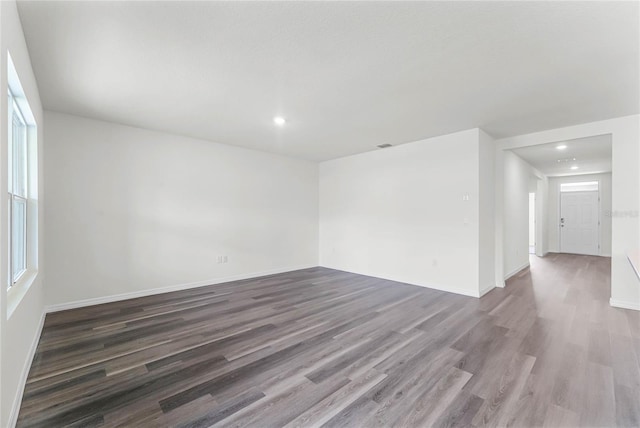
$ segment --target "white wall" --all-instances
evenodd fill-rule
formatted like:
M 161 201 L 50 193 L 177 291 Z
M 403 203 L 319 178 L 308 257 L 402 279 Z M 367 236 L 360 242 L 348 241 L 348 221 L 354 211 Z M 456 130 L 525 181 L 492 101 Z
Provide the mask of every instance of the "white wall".
M 528 243 L 529 191 L 530 182 L 534 175 L 534 169 L 525 161 L 511 151 L 506 151 L 504 155 L 504 227 L 504 275 L 505 279 L 529 265 Z
M 536 196 L 536 255 L 543 258 L 549 251 L 548 234 L 548 230 L 550 226 L 548 219 L 549 203 L 548 205 L 549 181 L 547 177 L 539 173 L 535 172 L 536 177 L 535 182 L 536 186 L 535 190 Z
M 7 292 L 8 246 L 8 212 L 7 197 L 1 197 L 0 205 L 0 273 L 0 358 L 0 427 L 12 426 L 17 416 L 16 412 L 31 362 L 33 346 L 38 339 L 44 312 L 43 267 L 41 261 L 35 277 L 30 276 L 29 287 L 23 281 Z M 16 6 L 15 1 L 1 1 L 0 6 L 0 173 L 0 191 L 4 196 L 8 193 L 7 169 L 7 149 L 8 145 L 7 120 L 7 51 L 10 53 L 36 122 L 38 126 L 37 143 L 39 162 L 37 194 L 28 207 L 38 210 L 38 231 L 39 253 L 34 255 L 35 260 L 42 260 L 44 239 L 42 198 L 43 194 L 43 171 L 42 167 L 43 131 L 42 108 L 36 81 L 33 73 Z
M 479 241 L 478 245 L 479 257 L 479 277 L 480 295 L 484 294 L 495 287 L 496 282 L 494 265 L 495 249 L 495 158 L 495 146 L 494 139 L 483 131 L 479 130 L 479 209 Z
M 535 192 L 530 189 L 529 196 L 529 221 L 528 226 L 529 246 L 532 247 L 535 245 L 536 241 L 535 225 L 536 221 Z
M 479 129 L 470 130 L 320 163 L 320 265 L 469 295 L 478 295 L 480 290 L 479 279 L 480 170 L 479 165 Z M 490 252 L 487 263 L 493 267 L 493 258 Z M 492 142 L 484 142 L 491 145 L 488 158 L 493 154 Z
M 610 303 L 614 306 L 630 308 L 640 310 L 640 283 L 627 258 L 628 251 L 640 248 L 640 167 L 640 143 L 640 114 L 544 131 L 496 140 L 497 156 L 496 172 L 502 170 L 502 159 L 505 150 L 598 135 L 610 134 L 612 138 L 612 256 L 611 299 Z M 496 235 L 497 241 L 496 256 L 500 258 L 506 249 L 502 247 L 503 219 L 499 219 Z M 502 176 L 496 179 L 496 191 L 500 192 L 497 205 L 502 203 L 501 189 L 503 185 Z
M 318 265 L 318 165 L 313 163 L 220 144 L 46 111 L 45 116 L 47 146 L 45 154 L 45 176 L 49 191 L 46 202 L 47 246 L 45 256 L 47 271 L 47 304 L 65 306 L 71 302 L 134 293 L 146 294 L 155 289 L 193 283 L 205 283 Z M 217 258 L 222 255 L 228 256 L 228 264 L 217 264 Z
M 548 235 L 549 251 L 554 252 L 561 252 L 559 235 L 560 187 L 560 183 L 573 183 L 593 181 L 599 181 L 600 203 L 599 212 L 600 224 L 600 255 L 605 256 L 611 256 L 611 248 L 612 226 L 611 209 L 612 205 L 611 196 L 611 173 L 603 174 L 591 174 L 575 176 L 555 177 L 549 177 L 549 195 L 548 202 L 549 206 L 548 217 L 549 226 Z

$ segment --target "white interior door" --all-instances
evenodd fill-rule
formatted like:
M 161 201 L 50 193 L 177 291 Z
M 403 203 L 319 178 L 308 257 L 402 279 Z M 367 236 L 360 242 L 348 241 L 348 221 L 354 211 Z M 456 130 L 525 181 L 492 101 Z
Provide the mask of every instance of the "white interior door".
M 593 255 L 599 255 L 599 198 L 598 191 L 576 191 L 572 192 L 561 192 L 560 210 L 560 225 L 561 251 L 567 253 Z

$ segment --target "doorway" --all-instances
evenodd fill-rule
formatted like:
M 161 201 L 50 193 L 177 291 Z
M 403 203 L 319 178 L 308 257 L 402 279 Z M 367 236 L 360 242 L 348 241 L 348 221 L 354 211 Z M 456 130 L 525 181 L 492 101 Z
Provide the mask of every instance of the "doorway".
M 562 183 L 560 187 L 560 251 L 566 253 L 588 255 L 600 255 L 600 232 L 599 205 L 600 201 L 599 192 L 599 182 L 568 183 Z
M 501 215 L 496 244 L 498 249 L 496 257 L 497 275 L 502 275 L 506 280 L 518 266 L 515 262 L 517 254 L 529 253 L 532 240 L 530 215 L 525 204 L 536 205 L 536 230 L 535 238 L 536 256 L 552 255 L 544 263 L 562 262 L 568 259 L 584 268 L 593 263 L 611 263 L 614 271 L 627 267 L 624 258 L 612 256 L 616 241 L 612 239 L 612 225 L 615 219 L 613 188 L 613 135 L 605 132 L 579 135 L 592 130 L 586 129 L 579 132 L 542 133 L 534 138 L 522 138 L 500 141 L 497 159 L 497 198 Z M 531 200 L 532 186 L 525 190 L 523 181 L 528 169 L 539 172 L 541 177 L 535 201 Z M 613 297 L 609 270 L 596 292 Z M 618 204 L 623 204 L 620 179 L 618 175 Z M 531 263 L 540 260 L 527 254 Z M 620 252 L 623 239 L 619 239 L 617 243 Z M 559 253 L 571 253 L 576 255 L 564 255 Z

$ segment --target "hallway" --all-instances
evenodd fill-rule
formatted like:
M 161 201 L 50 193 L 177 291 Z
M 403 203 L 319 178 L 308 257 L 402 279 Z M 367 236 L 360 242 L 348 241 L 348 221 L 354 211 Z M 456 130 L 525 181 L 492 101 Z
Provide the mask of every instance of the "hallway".
M 609 306 L 611 258 L 552 253 L 543 258 L 530 256 L 531 268 L 510 279 L 505 290 L 494 290 L 486 299 L 505 299 L 489 313 L 497 317 L 496 324 L 511 327 L 533 325 L 523 343 L 526 353 L 537 357 L 519 399 L 523 412 L 531 417 L 520 422 L 527 425 L 538 425 L 542 419 L 536 415 L 549 405 L 549 413 L 559 418 L 551 425 L 612 426 L 639 426 L 640 420 L 640 312 L 615 308 Z

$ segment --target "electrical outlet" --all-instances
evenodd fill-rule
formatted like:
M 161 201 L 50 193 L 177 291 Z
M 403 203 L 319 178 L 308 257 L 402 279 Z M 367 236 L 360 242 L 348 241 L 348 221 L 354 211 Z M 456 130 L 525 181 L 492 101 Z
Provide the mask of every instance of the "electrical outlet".
M 223 263 L 228 263 L 228 256 L 226 255 L 224 256 L 223 257 Z

